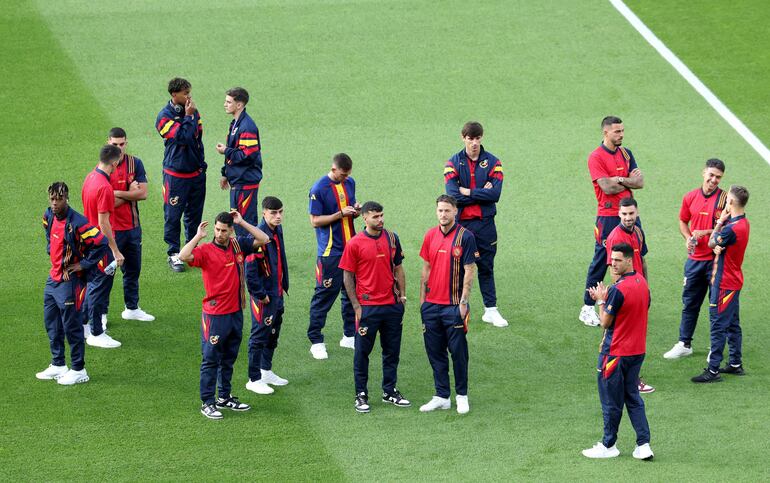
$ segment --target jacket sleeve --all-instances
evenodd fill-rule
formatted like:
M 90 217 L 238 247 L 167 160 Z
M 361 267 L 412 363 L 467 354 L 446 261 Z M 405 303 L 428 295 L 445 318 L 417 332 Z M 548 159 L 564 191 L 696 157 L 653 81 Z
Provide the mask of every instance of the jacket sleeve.
M 47 215 L 47 211 L 43 214 L 42 221 L 42 225 L 45 232 L 46 238 L 46 252 L 49 256 L 50 254 L 50 232 L 49 234 Z
M 263 299 L 266 294 L 261 272 L 261 266 L 265 260 L 264 255 L 264 247 L 259 247 L 256 252 L 247 257 L 246 272 L 246 280 L 248 292 L 255 298 L 259 300 Z
M 181 122 L 161 114 L 159 121 L 156 123 L 156 128 L 163 139 L 172 143 L 183 145 L 191 145 L 197 142 L 196 138 L 199 121 L 196 121 L 196 116 L 183 116 Z
M 455 198 L 460 207 L 466 206 L 474 203 L 473 198 L 460 194 L 459 190 L 460 186 L 459 179 L 459 175 L 454 165 L 451 160 L 446 162 L 444 169 L 445 189 L 447 194 Z
M 248 165 L 253 163 L 260 150 L 259 137 L 258 129 L 254 128 L 246 130 L 239 133 L 239 137 L 235 148 L 229 147 L 225 148 L 225 153 L 226 163 L 232 165 L 244 164 Z
M 90 269 L 100 261 L 108 250 L 108 243 L 106 237 L 100 232 L 98 228 L 92 225 L 86 223 L 76 228 L 77 234 L 77 241 L 82 248 L 81 252 L 85 258 L 80 260 L 81 268 L 86 271 Z
M 471 191 L 471 198 L 477 202 L 491 202 L 495 203 L 499 201 L 501 193 L 503 181 L 503 172 L 501 162 L 497 160 L 488 177 L 488 181 L 492 184 L 492 187 L 487 189 L 482 188 L 478 188 Z

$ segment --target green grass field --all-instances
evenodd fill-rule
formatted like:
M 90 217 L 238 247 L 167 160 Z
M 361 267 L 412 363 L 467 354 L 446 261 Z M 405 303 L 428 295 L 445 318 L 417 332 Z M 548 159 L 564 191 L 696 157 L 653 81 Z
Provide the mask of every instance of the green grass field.
M 167 3 L 3 0 L 0 35 L 3 88 L 0 92 L 1 213 L 6 235 L 0 240 L 0 299 L 5 315 L 0 441 L 0 480 L 529 480 L 769 480 L 770 429 L 768 329 L 770 168 L 605 1 L 504 2 L 251 1 Z M 292 382 L 269 397 L 246 392 L 246 340 L 234 375 L 234 393 L 254 408 L 215 423 L 199 415 L 198 385 L 201 276 L 195 269 L 176 275 L 167 268 L 162 238 L 161 143 L 152 122 L 167 99 L 165 85 L 172 76 L 188 77 L 204 121 L 209 180 L 205 219 L 227 207 L 227 195 L 215 186 L 221 161 L 213 146 L 224 139 L 229 120 L 221 108 L 226 88 L 242 84 L 253 96 L 248 110 L 261 128 L 266 175 L 259 194 L 282 197 L 286 208 L 285 230 L 292 284 L 274 370 Z M 89 383 L 70 388 L 39 381 L 33 376 L 50 362 L 40 303 L 48 265 L 39 218 L 47 204 L 46 186 L 58 178 L 70 183 L 73 206 L 80 211 L 80 187 L 110 129 L 117 124 L 128 130 L 131 152 L 145 161 L 150 197 L 141 207 L 145 242 L 141 306 L 158 317 L 154 323 L 121 321 L 122 290 L 113 290 L 109 329 L 124 346 L 114 351 L 86 349 Z M 330 360 L 312 361 L 305 332 L 314 276 L 315 241 L 307 216 L 307 190 L 341 150 L 352 155 L 359 200 L 377 199 L 386 207 L 386 226 L 398 231 L 405 249 L 409 306 L 405 317 L 399 387 L 415 405 L 405 410 L 374 402 L 371 414 L 359 416 L 353 409 L 352 353 L 336 345 L 342 326 L 335 306 L 325 329 Z M 646 397 L 655 461 L 643 464 L 633 459 L 634 434 L 625 416 L 618 441 L 621 458 L 592 462 L 579 454 L 601 437 L 601 418 L 594 367 L 601 333 L 578 322 L 585 271 L 593 250 L 594 201 L 585 160 L 600 140 L 599 120 L 609 113 L 625 119 L 626 139 L 646 177 L 646 188 L 637 194 L 648 240 L 652 303 L 644 376 L 658 391 Z M 417 299 L 422 235 L 435 223 L 433 199 L 443 191 L 442 163 L 461 147 L 458 129 L 470 118 L 485 124 L 485 147 L 503 160 L 506 178 L 497 221 L 500 240 L 496 269 L 500 309 L 512 325 L 501 330 L 480 322 L 481 295 L 474 289 L 470 347 L 470 414 L 420 414 L 416 408 L 433 395 L 431 371 L 423 349 Z M 684 252 L 676 221 L 682 194 L 699 185 L 702 162 L 712 156 L 726 160 L 724 185 L 743 183 L 752 192 L 747 211 L 752 226 L 741 311 L 747 376 L 704 387 L 689 382 L 705 365 L 709 337 L 705 309 L 696 333 L 694 357 L 672 362 L 661 357 L 677 340 Z M 632 0 L 629 5 L 766 144 L 770 142 L 767 81 L 770 42 L 765 34 L 770 8 L 761 0 L 733 3 Z M 377 349 L 370 370 L 370 394 L 377 395 L 381 375 Z

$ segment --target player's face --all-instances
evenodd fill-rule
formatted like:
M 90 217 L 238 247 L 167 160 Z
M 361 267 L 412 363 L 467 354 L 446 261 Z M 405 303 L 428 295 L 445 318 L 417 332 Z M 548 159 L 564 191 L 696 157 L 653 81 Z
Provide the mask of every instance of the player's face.
M 365 223 L 367 228 L 373 231 L 382 231 L 384 224 L 384 216 L 383 212 L 369 212 L 363 215 Z
M 483 136 L 474 137 L 468 136 L 463 136 L 462 138 L 465 145 L 465 149 L 468 156 L 473 159 L 477 158 L 480 152 L 481 143 Z
M 637 207 L 633 206 L 621 206 L 619 212 L 619 216 L 624 227 L 628 229 L 632 228 L 636 222 L 638 216 L 638 212 Z
M 182 106 L 186 104 L 187 100 L 191 98 L 190 93 L 190 89 L 186 89 L 178 92 L 171 93 L 171 97 L 174 104 Z
M 243 105 L 240 103 L 235 101 L 232 97 L 228 95 L 225 99 L 224 106 L 225 112 L 228 114 L 233 114 L 239 110 Z
M 68 202 L 67 197 L 60 197 L 56 195 L 50 195 L 49 200 L 50 206 L 52 211 L 55 216 L 59 216 L 63 214 L 67 208 Z
M 351 170 L 343 170 L 333 165 L 331 169 L 332 179 L 336 182 L 342 182 L 350 176 Z
M 232 227 L 231 227 L 224 223 L 216 222 L 214 228 L 214 239 L 216 243 L 223 246 L 227 244 L 230 237 L 231 237 Z
M 611 268 L 614 274 L 620 276 L 630 271 L 633 263 L 633 258 L 624 258 L 623 252 L 616 251 L 611 252 Z
M 621 146 L 624 136 L 624 126 L 621 122 L 617 124 L 613 124 L 609 126 L 604 129 L 604 134 L 605 140 L 609 142 L 609 144 L 616 147 Z
M 276 227 L 282 224 L 284 210 L 285 209 L 281 208 L 276 210 L 269 210 L 267 209 L 263 210 L 263 218 L 267 224 L 272 227 Z
M 457 208 L 449 203 L 445 202 L 438 202 L 436 211 L 437 215 L 440 226 L 445 227 L 451 227 L 455 220 L 457 213 Z
M 121 155 L 122 157 L 125 153 L 127 144 L 127 141 L 125 137 L 119 138 L 114 138 L 110 137 L 109 139 L 108 137 L 108 144 L 110 144 L 119 147 L 121 151 Z
M 722 171 L 716 168 L 712 167 L 707 167 L 703 172 L 703 190 L 708 194 L 714 191 L 718 186 L 721 180 L 723 175 Z

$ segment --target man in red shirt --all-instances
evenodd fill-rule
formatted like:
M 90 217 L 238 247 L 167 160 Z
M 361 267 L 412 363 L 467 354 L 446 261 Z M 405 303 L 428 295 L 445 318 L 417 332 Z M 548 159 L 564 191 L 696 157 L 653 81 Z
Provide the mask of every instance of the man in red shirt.
M 725 164 L 716 158 L 707 160 L 703 173 L 702 186 L 684 195 L 679 216 L 679 229 L 685 240 L 685 246 L 688 256 L 684 266 L 684 281 L 682 295 L 683 306 L 679 332 L 679 341 L 663 356 L 667 359 L 675 359 L 691 355 L 693 351 L 691 344 L 702 304 L 710 287 L 714 256 L 712 249 L 708 245 L 709 237 L 726 204 L 727 193 L 718 187 L 725 171 Z
M 611 458 L 620 455 L 616 447 L 617 433 L 624 406 L 637 436 L 633 458 L 646 460 L 652 459 L 653 453 L 650 447 L 650 433 L 645 411 L 645 404 L 639 394 L 637 382 L 646 351 L 646 342 L 650 294 L 646 279 L 633 270 L 633 249 L 630 245 L 622 243 L 611 247 L 612 272 L 619 279 L 609 288 L 601 282 L 588 290 L 589 295 L 600 307 L 604 306 L 599 323 L 604 330 L 597 367 L 599 395 L 604 419 L 604 436 L 602 441 L 581 453 L 588 458 Z
M 106 334 L 106 315 L 108 311 L 110 293 L 113 285 L 115 266 L 111 265 L 113 261 L 117 266 L 122 267 L 124 258 L 116 243 L 112 226 L 113 215 L 115 208 L 115 198 L 110 180 L 110 176 L 121 159 L 121 149 L 113 145 L 107 144 L 101 148 L 99 162 L 96 168 L 86 177 L 82 189 L 82 198 L 84 214 L 91 224 L 98 227 L 107 240 L 111 253 L 107 253 L 99 263 L 91 269 L 88 275 L 88 285 L 84 311 L 91 323 L 90 332 L 86 331 L 86 344 L 103 348 L 117 348 L 122 344 Z
M 597 201 L 597 214 L 594 232 L 595 239 L 594 256 L 587 273 L 585 289 L 589 289 L 605 278 L 607 266 L 606 239 L 609 234 L 620 222 L 618 215 L 619 202 L 622 198 L 633 197 L 631 190 L 644 188 L 644 179 L 630 150 L 622 147 L 624 136 L 624 126 L 622 120 L 614 116 L 607 116 L 602 121 L 603 141 L 588 157 L 588 167 Z M 584 295 L 584 303 L 578 319 L 588 326 L 599 326 L 599 319 L 594 309 L 594 303 L 586 291 Z
M 200 241 L 207 237 L 207 220 L 200 224 L 194 237 L 179 251 L 179 259 L 193 267 L 201 267 L 205 296 L 203 300 L 201 329 L 202 357 L 200 373 L 200 396 L 203 403 L 201 413 L 209 419 L 222 419 L 221 408 L 228 408 L 235 411 L 249 411 L 250 406 L 241 402 L 231 394 L 231 378 L 242 338 L 243 324 L 243 308 L 245 301 L 244 285 L 245 281 L 244 259 L 269 241 L 266 234 L 244 220 L 237 211 L 219 213 L 215 220 L 213 242 L 197 246 Z M 233 237 L 233 224 L 238 225 L 251 235 L 243 237 Z M 215 397 L 218 388 L 219 398 Z
M 749 237 L 750 227 L 744 211 L 749 198 L 749 192 L 745 187 L 734 185 L 730 188 L 727 198 L 726 206 L 709 239 L 708 246 L 713 249 L 716 255 L 711 280 L 709 312 L 710 322 L 710 351 L 707 359 L 708 365 L 701 374 L 692 378 L 692 382 L 705 383 L 721 381 L 720 373 L 736 375 L 744 375 L 742 364 L 742 331 L 740 326 L 739 299 L 743 283 L 742 264 Z M 729 363 L 723 367 L 719 367 L 723 357 L 724 344 L 729 343 Z
M 425 235 L 419 256 L 424 260 L 420 284 L 420 296 L 424 343 L 430 364 L 433 370 L 436 395 L 427 403 L 420 407 L 421 412 L 451 408 L 448 359 L 447 352 L 451 353 L 454 370 L 457 412 L 463 415 L 469 411 L 467 390 L 468 368 L 468 349 L 466 335 L 468 327 L 469 313 L 468 301 L 479 255 L 473 234 L 455 221 L 458 209 L 456 200 L 448 195 L 440 195 L 437 200 L 436 210 L 439 226 L 430 229 Z
M 356 331 L 354 346 L 354 375 L 356 391 L 355 411 L 366 413 L 370 410 L 367 391 L 369 356 L 373 348 L 378 330 L 382 347 L 383 391 L 382 401 L 400 407 L 410 407 L 410 403 L 396 388 L 402 331 L 402 323 L 405 301 L 405 274 L 402 266 L 403 252 L 397 235 L 383 228 L 383 207 L 378 203 L 369 201 L 360 209 L 367 228 L 349 240 L 344 249 L 339 266 L 344 271 L 343 282 L 355 313 Z
M 107 143 L 119 147 L 122 157 L 109 177 L 115 198 L 115 208 L 111 220 L 116 244 L 125 259 L 121 269 L 123 273 L 123 288 L 125 308 L 121 315 L 124 320 L 154 321 L 155 317 L 147 313 L 139 307 L 139 278 L 141 270 L 142 252 L 142 229 L 140 224 L 138 202 L 147 199 L 147 181 L 146 172 L 141 159 L 126 153 L 127 137 L 125 130 L 116 126 L 109 131 Z

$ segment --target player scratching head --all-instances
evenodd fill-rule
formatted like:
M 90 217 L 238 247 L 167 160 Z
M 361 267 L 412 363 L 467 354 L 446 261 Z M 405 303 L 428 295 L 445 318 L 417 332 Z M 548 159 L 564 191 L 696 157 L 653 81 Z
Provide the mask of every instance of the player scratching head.
M 630 231 L 636 223 L 639 215 L 637 202 L 634 198 L 628 197 L 620 200 L 619 205 L 619 217 L 624 228 L 628 231 Z
M 702 190 L 707 195 L 711 194 L 718 186 L 725 172 L 725 166 L 724 162 L 716 158 L 707 160 L 703 171 L 703 180 Z
M 624 136 L 624 128 L 623 121 L 619 118 L 615 116 L 607 116 L 602 121 L 603 144 L 609 149 L 613 151 L 622 145 L 622 143 Z
M 468 158 L 474 161 L 478 160 L 482 146 L 481 143 L 483 136 L 483 127 L 479 122 L 471 121 L 466 123 L 461 130 L 461 137 L 465 145 L 466 154 Z
M 634 250 L 628 243 L 619 243 L 611 247 L 611 267 L 614 275 L 619 278 L 624 275 L 632 271 L 633 271 L 633 260 Z
M 362 206 L 361 211 L 366 227 L 366 231 L 369 235 L 376 236 L 380 235 L 384 226 L 384 221 L 383 206 L 377 202 L 373 201 L 368 201 Z
M 263 218 L 266 224 L 273 230 L 277 227 L 282 224 L 283 214 L 284 213 L 283 204 L 281 200 L 275 197 L 267 196 L 262 201 Z
M 67 213 L 69 192 L 68 187 L 65 182 L 60 181 L 52 183 L 48 188 L 48 192 L 50 207 L 53 214 L 60 219 Z

